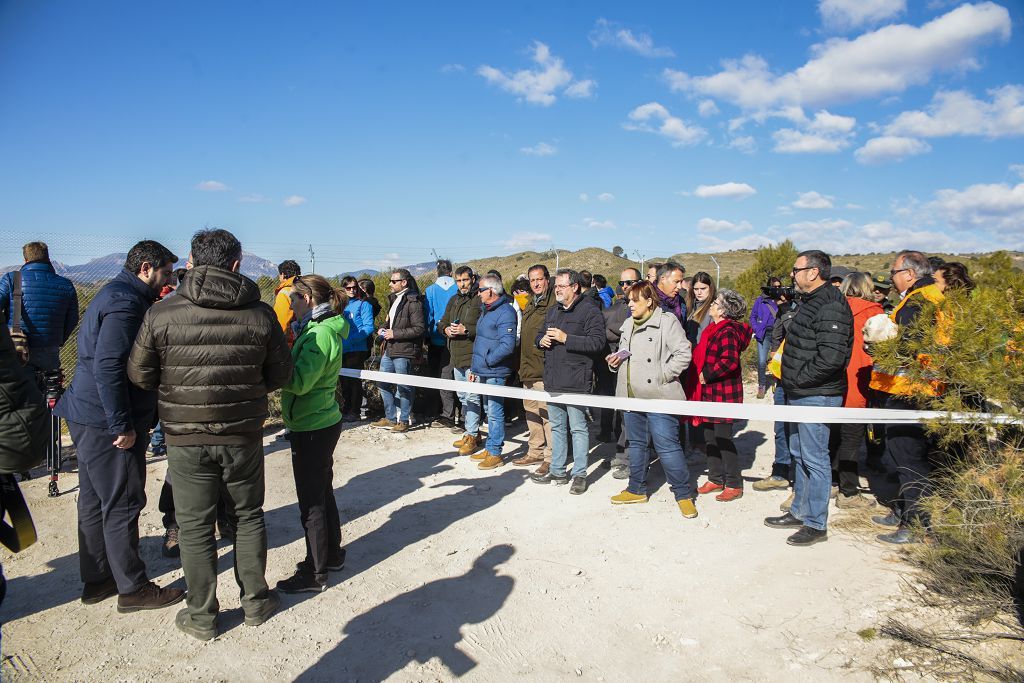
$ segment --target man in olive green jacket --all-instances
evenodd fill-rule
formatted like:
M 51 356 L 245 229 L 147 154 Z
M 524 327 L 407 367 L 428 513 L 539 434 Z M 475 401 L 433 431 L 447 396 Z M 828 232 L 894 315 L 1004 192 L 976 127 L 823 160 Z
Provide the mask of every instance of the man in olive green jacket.
M 532 343 L 544 324 L 546 314 L 555 301 L 548 268 L 538 263 L 529 269 L 528 276 L 532 294 L 530 301 L 522 315 L 521 339 L 532 341 L 520 345 L 520 364 L 518 372 L 523 388 L 543 391 L 544 351 Z M 551 459 L 551 428 L 548 420 L 546 402 L 524 399 L 523 403 L 529 432 L 528 451 L 523 457 L 513 461 L 513 465 L 522 466 L 540 465 L 536 473 L 543 475 L 549 471 Z
M 476 326 L 481 314 L 481 303 L 474 284 L 473 272 L 471 268 L 464 266 L 455 271 L 455 281 L 458 288 L 457 294 L 449 300 L 444 313 L 438 324 L 438 332 L 448 339 L 451 370 L 451 377 L 460 381 L 466 381 L 472 361 L 473 346 L 476 335 Z M 478 432 L 480 411 L 471 409 L 468 403 L 481 401 L 479 395 L 461 391 L 457 393 L 461 405 L 463 420 L 463 436 L 453 444 L 464 455 L 475 453 L 479 450 L 480 442 Z

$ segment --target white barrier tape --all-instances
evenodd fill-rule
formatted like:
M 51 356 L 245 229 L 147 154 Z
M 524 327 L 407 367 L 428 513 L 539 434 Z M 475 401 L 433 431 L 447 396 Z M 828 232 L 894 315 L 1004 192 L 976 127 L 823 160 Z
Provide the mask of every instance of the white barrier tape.
M 955 422 L 971 423 L 989 421 L 1005 424 L 1019 423 L 1008 416 L 983 413 L 947 413 L 936 411 L 852 408 L 838 408 L 742 403 L 717 403 L 693 401 L 628 398 L 566 393 L 554 393 L 511 387 L 364 370 L 343 369 L 338 373 L 342 376 L 389 384 L 399 384 L 417 387 L 572 405 L 628 411 L 774 422 L 839 424 L 843 423 L 916 424 L 927 420 L 950 419 Z

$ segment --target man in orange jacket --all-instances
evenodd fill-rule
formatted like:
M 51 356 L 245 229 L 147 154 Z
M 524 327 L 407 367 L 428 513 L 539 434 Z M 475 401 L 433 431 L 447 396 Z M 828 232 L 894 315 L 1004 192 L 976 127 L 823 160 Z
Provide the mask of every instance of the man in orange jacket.
M 301 274 L 301 268 L 295 260 L 285 260 L 278 265 L 279 276 L 279 283 L 275 290 L 275 298 L 273 307 L 283 331 L 287 342 L 290 349 L 294 339 L 294 335 L 291 324 L 294 320 L 294 316 L 289 299 L 294 279 Z
M 896 465 L 900 491 L 893 503 L 893 511 L 885 517 L 873 517 L 875 523 L 896 528 L 894 532 L 877 536 L 880 541 L 895 544 L 913 543 L 909 525 L 919 521 L 925 525 L 929 522 L 920 507 L 920 500 L 928 492 L 934 465 L 931 458 L 931 449 L 923 424 L 898 425 L 894 424 L 886 427 L 886 452 Z M 932 278 L 932 266 L 925 255 L 917 251 L 902 251 L 897 256 L 890 272 L 892 284 L 899 293 L 901 300 L 889 315 L 901 332 L 916 320 L 923 309 L 925 302 L 940 303 L 944 297 Z M 870 387 L 885 394 L 884 408 L 910 410 L 920 408 L 913 398 L 939 396 L 944 388 L 939 383 L 913 381 L 901 371 L 891 374 L 880 370 L 876 367 L 872 372 Z

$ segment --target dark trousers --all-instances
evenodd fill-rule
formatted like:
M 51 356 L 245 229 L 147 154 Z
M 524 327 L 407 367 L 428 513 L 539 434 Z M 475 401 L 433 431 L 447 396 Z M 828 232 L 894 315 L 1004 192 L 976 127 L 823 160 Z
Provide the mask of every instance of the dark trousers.
M 360 415 L 363 399 L 363 387 L 361 378 L 342 377 L 340 381 L 343 407 L 343 411 L 347 414 Z M 343 352 L 342 367 L 349 369 L 362 370 L 369 355 L 366 351 Z
M 893 503 L 903 525 L 918 521 L 927 525 L 928 521 L 920 506 L 920 499 L 930 492 L 930 478 L 935 466 L 930 456 L 931 448 L 924 427 L 918 424 L 887 424 L 886 429 L 886 453 L 895 464 L 899 483 L 899 490 Z M 909 410 L 918 409 L 917 405 L 897 396 L 888 396 L 884 408 Z
M 264 494 L 264 461 L 262 441 L 257 433 L 250 444 L 241 445 L 193 446 L 168 445 L 168 462 L 173 478 L 173 496 L 178 524 L 181 561 L 188 591 L 187 606 L 192 621 L 198 628 L 215 628 L 219 603 L 216 596 L 217 562 L 215 531 L 218 499 L 223 496 L 228 520 L 236 529 L 234 549 L 234 575 L 241 592 L 241 604 L 246 616 L 256 616 L 266 605 L 269 594 L 265 576 L 267 553 L 267 537 L 263 512 Z
M 333 490 L 333 465 L 334 451 L 340 436 L 342 426 L 340 422 L 335 425 L 314 431 L 302 432 L 293 431 L 291 436 L 292 464 L 301 522 L 305 533 L 306 555 L 302 564 L 312 570 L 313 574 L 326 576 L 329 559 L 339 557 L 341 548 L 340 518 Z
M 139 554 L 139 516 L 146 503 L 145 486 L 145 453 L 148 445 L 145 438 L 139 438 L 131 449 L 119 449 L 112 445 L 113 437 L 105 430 L 68 421 L 68 427 L 76 447 L 79 467 L 78 525 L 80 570 L 82 581 L 88 584 L 114 578 L 119 594 L 133 593 L 148 583 L 146 568 Z M 146 434 L 147 430 L 137 428 L 137 433 Z
M 615 396 L 617 375 L 608 368 L 605 362 L 595 364 L 596 387 L 595 394 L 603 396 Z M 612 441 L 617 441 L 622 429 L 622 418 L 618 411 L 601 408 L 600 413 L 600 435 L 612 435 Z
M 838 485 L 840 493 L 846 496 L 856 496 L 859 492 L 859 480 L 858 459 L 861 448 L 865 442 L 866 424 L 835 424 L 830 426 L 829 452 L 831 457 L 832 479 L 834 485 Z
M 176 518 L 173 496 L 173 488 L 170 473 L 168 469 L 162 486 L 158 503 L 158 509 L 162 514 L 162 523 L 165 529 L 178 529 Z M 224 500 L 221 496 L 217 505 L 217 522 L 221 529 L 222 536 L 228 533 L 233 538 L 234 530 L 227 519 Z
M 455 392 L 430 389 L 422 389 L 426 401 L 425 414 L 429 417 L 441 416 L 454 420 Z M 428 343 L 427 365 L 429 377 L 453 379 L 453 370 L 451 366 L 451 358 L 449 349 L 445 346 L 438 346 Z M 448 376 L 444 377 L 444 370 L 448 370 Z
M 705 422 L 700 425 L 705 445 L 708 465 L 708 476 L 710 481 L 731 488 L 742 488 L 743 484 L 736 447 L 732 437 L 734 426 L 730 423 L 711 423 Z

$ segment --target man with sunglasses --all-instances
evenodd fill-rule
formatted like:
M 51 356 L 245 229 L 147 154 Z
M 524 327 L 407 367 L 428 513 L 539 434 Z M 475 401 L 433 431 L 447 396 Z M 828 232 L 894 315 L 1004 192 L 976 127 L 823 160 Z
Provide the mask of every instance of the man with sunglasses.
M 618 283 L 621 294 L 615 298 L 610 308 L 603 311 L 605 320 L 606 336 L 609 346 L 609 354 L 617 351 L 623 323 L 631 316 L 627 299 L 628 293 L 641 279 L 640 271 L 635 268 L 626 268 L 621 273 Z M 597 440 L 607 443 L 614 441 L 616 445 L 616 453 L 610 464 L 613 477 L 617 479 L 627 479 L 629 475 L 629 464 L 625 449 L 624 433 L 621 427 L 621 415 L 616 411 L 602 409 L 601 422 L 601 430 Z M 607 363 L 596 363 L 596 370 L 598 379 L 597 390 L 598 395 L 614 396 L 615 390 L 616 375 L 608 369 Z
M 389 309 L 385 326 L 378 332 L 383 341 L 383 352 L 380 363 L 380 371 L 407 375 L 412 373 L 413 362 L 421 356 L 426 327 L 423 302 L 416 281 L 408 270 L 403 268 L 393 271 L 389 281 L 391 292 L 388 299 Z M 378 387 L 385 407 L 385 417 L 371 424 L 371 426 L 401 433 L 409 430 L 415 390 L 413 386 L 380 383 Z

